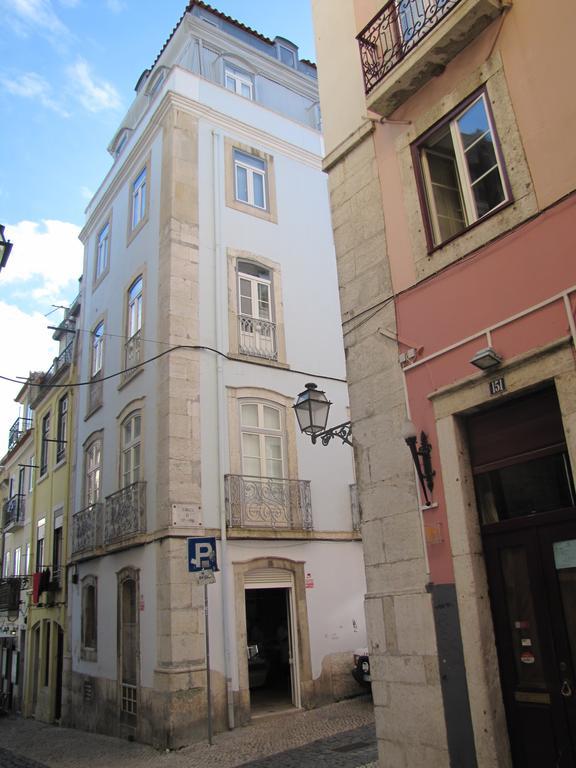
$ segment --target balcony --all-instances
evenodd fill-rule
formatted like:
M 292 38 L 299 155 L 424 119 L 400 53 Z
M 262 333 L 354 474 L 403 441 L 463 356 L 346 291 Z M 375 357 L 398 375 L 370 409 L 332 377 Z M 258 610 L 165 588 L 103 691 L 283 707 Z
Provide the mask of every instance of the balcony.
M 311 504 L 310 481 L 234 475 L 226 475 L 225 480 L 225 498 L 228 526 L 233 528 L 250 529 L 295 530 L 312 530 L 313 526 Z
M 19 441 L 32 427 L 32 419 L 19 417 L 10 428 L 9 432 L 8 451 L 11 451 L 16 446 Z
M 276 337 L 276 325 L 275 323 L 245 315 L 238 316 L 239 326 L 239 349 L 240 353 L 265 359 L 277 360 L 278 356 Z
M 102 511 L 103 505 L 100 503 L 95 503 L 75 513 L 72 518 L 72 555 L 75 555 L 93 551 L 102 544 Z
M 20 603 L 20 591 L 24 586 L 24 580 L 19 577 L 11 577 L 13 578 L 0 579 L 0 613 L 5 612 L 12 614 L 18 614 Z
M 125 383 L 135 376 L 141 369 L 140 364 L 142 360 L 142 333 L 139 329 L 131 338 L 126 341 L 125 346 L 125 369 L 122 374 L 122 383 Z
M 123 541 L 146 531 L 146 482 L 136 482 L 107 497 L 105 502 L 103 528 L 103 545 L 105 546 Z
M 25 524 L 25 496 L 22 494 L 17 494 L 6 500 L 3 505 L 2 524 L 3 529 L 6 530 L 21 527 Z
M 53 363 L 49 370 L 44 375 L 43 383 L 46 384 L 53 380 L 63 368 L 69 365 L 72 361 L 72 355 L 73 343 L 71 342 L 58 357 L 54 359 Z
M 368 108 L 386 118 L 433 77 L 441 73 L 446 66 L 458 53 L 475 39 L 502 11 L 505 5 L 504 0 L 388 0 L 381 10 L 357 36 L 359 44 Z

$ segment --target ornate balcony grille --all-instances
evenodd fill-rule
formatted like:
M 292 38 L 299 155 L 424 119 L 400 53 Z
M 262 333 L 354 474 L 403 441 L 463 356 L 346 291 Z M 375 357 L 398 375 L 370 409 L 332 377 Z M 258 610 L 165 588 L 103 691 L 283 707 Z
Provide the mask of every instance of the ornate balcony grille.
M 72 555 L 92 551 L 98 546 L 102 544 L 102 503 L 95 503 L 75 513 L 72 519 Z
M 244 354 L 267 359 L 276 360 L 278 356 L 277 350 L 276 333 L 276 325 L 275 323 L 245 315 L 240 315 L 238 319 L 239 321 L 239 351 Z
M 366 95 L 370 93 L 376 85 L 431 31 L 461 0 L 389 0 L 382 9 L 357 36 L 364 78 Z
M 117 542 L 146 531 L 146 507 L 145 503 L 146 491 L 146 482 L 136 482 L 107 497 L 105 503 L 103 541 L 104 545 Z
M 123 372 L 122 377 L 122 382 L 126 382 L 139 372 L 142 358 L 142 333 L 139 329 L 125 344 L 125 368 L 128 369 Z
M 10 428 L 9 432 L 8 451 L 12 450 L 25 433 L 32 428 L 32 419 L 19 417 Z
M 359 532 L 361 528 L 362 515 L 357 485 L 355 484 L 350 484 L 350 497 L 351 507 L 352 527 L 353 531 Z
M 88 413 L 91 413 L 102 405 L 103 399 L 103 380 L 100 378 L 93 378 L 89 385 L 88 402 Z
M 15 527 L 24 525 L 25 519 L 25 496 L 22 494 L 17 494 L 5 501 L 3 505 L 3 513 L 2 520 L 4 528 Z
M 229 527 L 246 528 L 260 528 L 299 530 L 311 530 L 313 526 L 311 504 L 310 481 L 234 475 L 226 475 L 225 480 L 227 520 Z

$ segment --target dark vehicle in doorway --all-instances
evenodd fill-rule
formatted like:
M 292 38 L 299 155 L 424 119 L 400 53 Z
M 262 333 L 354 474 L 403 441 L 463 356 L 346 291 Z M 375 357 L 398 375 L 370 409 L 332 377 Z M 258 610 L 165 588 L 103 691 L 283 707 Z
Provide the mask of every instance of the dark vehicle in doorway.
M 371 686 L 370 663 L 368 649 L 366 648 L 356 649 L 354 653 L 354 665 L 352 670 L 352 674 L 355 680 L 363 687 L 368 690 L 371 690 Z

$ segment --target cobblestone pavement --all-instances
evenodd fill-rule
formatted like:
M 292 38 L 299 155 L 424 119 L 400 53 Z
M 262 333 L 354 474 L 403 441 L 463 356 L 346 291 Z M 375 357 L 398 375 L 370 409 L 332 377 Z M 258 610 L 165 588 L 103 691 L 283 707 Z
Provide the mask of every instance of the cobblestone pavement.
M 241 768 L 358 768 L 372 768 L 377 766 L 372 704 L 370 698 L 363 697 L 308 711 L 298 711 L 255 719 L 250 725 L 215 735 L 212 747 L 206 741 L 173 752 L 160 752 L 148 746 L 100 735 L 44 724 L 33 720 L 13 717 L 0 719 L 0 768 Z

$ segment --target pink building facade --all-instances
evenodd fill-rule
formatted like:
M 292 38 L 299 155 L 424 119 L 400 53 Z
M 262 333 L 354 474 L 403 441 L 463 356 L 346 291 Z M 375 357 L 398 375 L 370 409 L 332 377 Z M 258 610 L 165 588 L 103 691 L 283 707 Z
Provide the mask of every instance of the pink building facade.
M 552 9 L 536 1 L 462 0 L 349 0 L 336 13 L 328 0 L 313 0 L 321 91 L 339 279 L 368 588 L 366 604 L 381 766 L 576 766 L 576 422 L 576 143 L 571 57 L 576 10 L 570 1 L 558 0 Z M 408 423 L 416 436 L 415 466 L 404 443 Z

